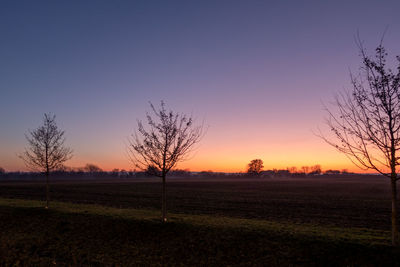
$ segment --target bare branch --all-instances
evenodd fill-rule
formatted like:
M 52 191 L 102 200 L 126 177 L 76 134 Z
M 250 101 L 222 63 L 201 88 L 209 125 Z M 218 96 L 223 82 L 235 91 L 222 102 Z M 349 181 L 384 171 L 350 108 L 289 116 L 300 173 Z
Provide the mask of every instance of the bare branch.
M 326 109 L 328 115 L 326 122 L 331 131 L 333 138 L 320 133 L 320 137 L 325 141 L 347 156 L 355 165 L 363 169 L 371 169 L 391 178 L 397 177 L 397 169 L 399 162 L 396 153 L 400 148 L 400 76 L 400 60 L 397 56 L 399 64 L 396 74 L 386 66 L 386 58 L 387 54 L 382 44 L 383 37 L 375 52 L 375 58 L 369 57 L 358 34 L 355 41 L 359 49 L 363 64 L 360 70 L 360 74 L 355 76 L 350 72 L 352 91 L 339 94 L 334 101 L 335 110 Z
M 136 132 L 128 139 L 128 154 L 129 158 L 137 168 L 148 171 L 150 167 L 159 171 L 153 174 L 160 176 L 165 175 L 178 164 L 176 163 L 186 160 L 203 136 L 203 125 L 195 126 L 193 118 L 184 114 L 176 113 L 171 110 L 167 110 L 164 102 L 162 101 L 158 109 L 150 102 L 152 114 L 146 113 L 147 127 L 146 129 L 141 121 L 137 122 L 138 127 Z
M 48 114 L 44 114 L 43 125 L 32 131 L 30 131 L 25 136 L 28 142 L 28 145 L 24 152 L 19 156 L 24 162 L 27 167 L 34 170 L 48 173 L 59 168 L 68 160 L 72 158 L 72 150 L 64 145 L 65 141 L 65 132 L 58 129 L 55 119 L 55 115 Z

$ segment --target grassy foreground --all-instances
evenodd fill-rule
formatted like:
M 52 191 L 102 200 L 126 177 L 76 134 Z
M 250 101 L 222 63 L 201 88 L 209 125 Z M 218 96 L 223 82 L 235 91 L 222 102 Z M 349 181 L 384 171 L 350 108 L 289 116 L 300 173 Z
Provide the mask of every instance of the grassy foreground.
M 169 222 L 165 224 L 160 223 L 160 212 L 153 210 L 119 209 L 94 205 L 75 204 L 60 202 L 52 202 L 49 210 L 44 210 L 42 202 L 30 200 L 0 199 L 0 261 L 2 266 L 51 266 L 78 265 L 103 266 L 220 266 L 232 265 L 250 266 L 333 265 L 344 266 L 392 266 L 400 264 L 400 250 L 390 247 L 390 232 L 360 228 L 343 228 L 302 224 L 283 223 L 270 221 L 199 215 L 169 214 Z

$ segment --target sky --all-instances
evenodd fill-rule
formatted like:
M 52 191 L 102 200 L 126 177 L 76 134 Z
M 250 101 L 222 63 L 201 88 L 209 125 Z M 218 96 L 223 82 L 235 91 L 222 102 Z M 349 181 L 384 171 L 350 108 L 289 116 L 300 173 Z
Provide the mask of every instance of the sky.
M 324 103 L 329 105 L 336 93 L 350 88 L 349 71 L 357 72 L 361 62 L 354 39 L 357 31 L 371 54 L 387 28 L 383 43 L 391 56 L 400 55 L 400 36 L 399 1 L 154 1 L 6 1 L 0 1 L 0 166 L 8 171 L 27 170 L 17 155 L 26 147 L 25 133 L 38 127 L 42 123 L 43 113 L 56 113 L 58 126 L 66 132 L 66 144 L 74 150 L 74 157 L 65 164 L 76 168 L 91 162 L 106 170 L 134 168 L 126 154 L 127 139 L 137 128 L 136 120 L 145 118 L 146 111 L 150 110 L 149 101 L 156 105 L 162 100 L 175 111 L 193 115 L 198 123 L 204 122 L 207 132 L 189 160 L 181 163 L 177 167 L 198 171 L 206 170 L 235 172 L 244 171 L 251 159 L 262 158 L 266 169 L 319 164 L 325 169 L 346 169 L 358 171 L 349 160 L 314 134 L 318 128 L 324 129 Z

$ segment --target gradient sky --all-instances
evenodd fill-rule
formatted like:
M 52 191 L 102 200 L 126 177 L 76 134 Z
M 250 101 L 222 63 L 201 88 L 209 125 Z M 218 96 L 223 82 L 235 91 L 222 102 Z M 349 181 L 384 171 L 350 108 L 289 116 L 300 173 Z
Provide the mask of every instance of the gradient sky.
M 368 49 L 372 53 L 386 28 L 385 45 L 392 56 L 400 54 L 400 21 L 399 17 L 400 1 L 169 1 L 13 1 L 0 1 L 0 165 L 7 170 L 25 170 L 23 163 L 16 155 L 22 152 L 26 143 L 24 133 L 41 125 L 44 112 L 56 113 L 58 125 L 66 131 L 67 143 L 74 151 L 74 158 L 66 165 L 77 167 L 89 163 L 94 163 L 107 170 L 114 168 L 132 169 L 132 165 L 125 155 L 127 137 L 136 129 L 136 119 L 144 118 L 150 100 L 157 105 L 161 99 L 175 111 L 194 114 L 200 123 L 204 120 L 209 129 L 192 159 L 177 166 L 195 171 L 207 170 L 222 171 L 244 171 L 247 163 L 254 158 L 262 158 L 266 169 L 321 164 L 323 168 L 345 168 L 357 171 L 347 159 L 313 134 L 318 127 L 323 128 L 324 115 L 322 102 L 329 103 L 337 92 L 349 87 L 349 70 L 357 71 L 361 61 L 353 38 L 358 30 Z

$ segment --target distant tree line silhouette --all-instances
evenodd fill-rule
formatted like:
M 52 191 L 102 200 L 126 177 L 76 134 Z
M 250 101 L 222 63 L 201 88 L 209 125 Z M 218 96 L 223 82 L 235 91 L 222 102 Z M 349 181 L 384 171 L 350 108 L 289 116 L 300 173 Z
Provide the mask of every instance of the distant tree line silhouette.
M 262 178 L 277 177 L 307 177 L 305 176 L 322 177 L 332 175 L 344 175 L 355 174 L 346 170 L 328 170 L 322 171 L 322 173 L 318 175 L 310 173 L 306 174 L 299 172 L 291 173 L 288 169 L 277 169 L 265 170 L 256 176 L 249 174 L 246 172 L 239 173 L 233 172 L 234 173 L 226 172 L 215 172 L 210 170 L 206 171 L 193 172 L 187 169 L 184 170 L 180 169 L 172 170 L 168 173 L 170 178 L 233 178 L 258 177 Z M 123 179 L 146 179 L 154 177 L 157 177 L 145 171 L 139 171 L 119 169 L 114 169 L 110 171 L 102 171 L 94 172 L 86 171 L 84 167 L 80 167 L 76 168 L 67 168 L 60 170 L 53 171 L 51 174 L 52 180 L 82 180 Z M 0 172 L 0 180 L 38 180 L 42 179 L 43 175 L 41 172 Z
M 263 161 L 260 159 L 251 160 L 247 167 L 247 173 L 246 171 L 247 176 L 270 177 L 276 177 L 291 176 L 289 177 L 298 176 L 308 176 L 325 174 L 329 175 L 350 174 L 346 169 L 342 170 L 330 170 L 322 171 L 321 165 L 317 164 L 312 166 L 302 166 L 301 168 L 293 167 L 288 167 L 285 169 L 279 169 L 263 170 L 264 166 L 263 165 Z
M 355 174 L 346 170 L 348 169 L 338 170 L 332 170 L 330 169 L 323 171 L 320 169 L 316 169 L 312 170 L 311 167 L 309 167 L 305 169 L 301 168 L 302 169 L 298 169 L 295 167 L 289 167 L 285 169 L 274 169 L 262 171 L 260 175 L 262 177 L 296 177 L 315 176 L 336 175 L 342 175 Z M 309 170 L 306 173 L 305 170 Z

